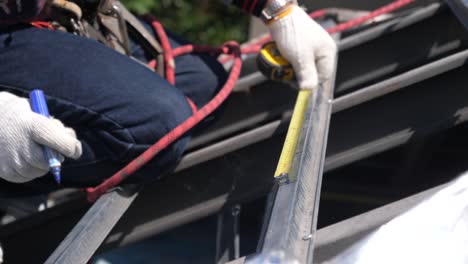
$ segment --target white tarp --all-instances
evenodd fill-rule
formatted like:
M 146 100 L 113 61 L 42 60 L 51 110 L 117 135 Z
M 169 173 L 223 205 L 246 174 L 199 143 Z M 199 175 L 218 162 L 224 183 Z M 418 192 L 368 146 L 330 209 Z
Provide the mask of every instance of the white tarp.
M 361 264 L 395 264 L 414 263 L 435 264 L 446 263 L 455 264 L 468 263 L 468 174 L 467 172 L 448 186 L 407 212 L 386 224 L 341 254 L 326 263 Z

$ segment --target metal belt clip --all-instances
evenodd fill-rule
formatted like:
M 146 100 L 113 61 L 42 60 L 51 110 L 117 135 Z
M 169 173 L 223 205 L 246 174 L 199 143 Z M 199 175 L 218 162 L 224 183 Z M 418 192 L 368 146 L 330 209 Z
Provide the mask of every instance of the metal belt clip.
M 130 55 L 129 37 L 125 20 L 122 14 L 121 8 L 116 1 L 110 0 L 102 0 L 98 8 L 98 15 L 99 21 L 106 30 L 106 37 L 108 41 L 112 43 L 114 49 L 126 55 Z

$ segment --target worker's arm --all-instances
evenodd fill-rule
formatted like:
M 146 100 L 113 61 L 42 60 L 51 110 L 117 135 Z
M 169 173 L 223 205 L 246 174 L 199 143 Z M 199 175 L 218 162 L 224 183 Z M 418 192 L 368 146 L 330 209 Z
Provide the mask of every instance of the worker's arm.
M 59 121 L 55 119 L 50 119 L 35 113 L 31 109 L 27 99 L 18 97 L 8 92 L 0 92 L 0 177 L 8 181 L 18 183 L 30 181 L 47 173 L 49 168 L 40 144 L 55 150 L 68 157 L 76 159 L 81 156 L 82 149 L 80 141 L 77 140 L 75 133 L 72 129 L 66 127 Z
M 225 1 L 238 6 L 247 12 L 255 16 L 261 17 L 266 23 L 277 46 L 283 56 L 293 65 L 299 82 L 299 86 L 304 89 L 313 89 L 320 83 L 331 77 L 336 54 L 336 44 L 326 31 L 314 21 L 299 7 L 293 1 L 283 0 L 232 0 L 230 1 Z

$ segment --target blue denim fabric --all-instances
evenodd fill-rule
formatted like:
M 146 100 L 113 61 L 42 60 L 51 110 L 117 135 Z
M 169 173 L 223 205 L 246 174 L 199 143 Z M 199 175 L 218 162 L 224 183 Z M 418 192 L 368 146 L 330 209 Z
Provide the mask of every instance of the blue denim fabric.
M 184 56 L 176 59 L 176 88 L 172 86 L 161 77 L 135 61 L 112 50 L 97 42 L 65 33 L 33 28 L 23 27 L 8 31 L 0 32 L 0 89 L 25 97 L 31 89 L 39 88 L 45 91 L 51 115 L 59 119 L 67 126 L 74 128 L 83 144 L 83 156 L 78 160 L 67 159 L 63 166 L 63 185 L 77 187 L 95 185 L 111 175 L 192 114 L 185 97 L 189 96 L 199 108 L 210 100 L 226 79 L 226 73 L 222 67 L 214 58 L 196 55 Z M 134 179 L 154 179 L 173 166 L 181 156 L 190 137 L 188 134 L 159 155 L 151 164 L 146 166 Z M 9 184 L 9 190 L 43 189 L 53 184 L 50 175 L 28 184 Z M 148 59 L 139 46 L 132 44 L 133 55 L 144 62 Z M 172 47 L 187 43 L 173 34 L 169 34 Z

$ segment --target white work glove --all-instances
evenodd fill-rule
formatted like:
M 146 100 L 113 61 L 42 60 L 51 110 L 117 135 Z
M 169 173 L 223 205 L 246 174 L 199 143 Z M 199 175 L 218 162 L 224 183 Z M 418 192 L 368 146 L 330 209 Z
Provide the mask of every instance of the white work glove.
M 331 78 L 335 62 L 335 58 L 337 49 L 334 41 L 326 31 L 322 27 L 309 17 L 303 9 L 293 4 L 291 13 L 283 17 L 269 23 L 268 25 L 271 34 L 281 54 L 292 64 L 295 71 L 300 89 L 315 89 L 317 85 Z
M 27 99 L 18 97 L 8 92 L 0 92 L 0 177 L 10 182 L 21 183 L 29 181 L 46 174 L 49 170 L 48 165 L 42 149 L 40 145 L 48 146 L 66 156 L 75 159 L 80 158 L 82 150 L 80 141 L 76 137 L 76 133 L 70 128 L 66 128 L 58 119 L 50 119 L 33 112 Z

